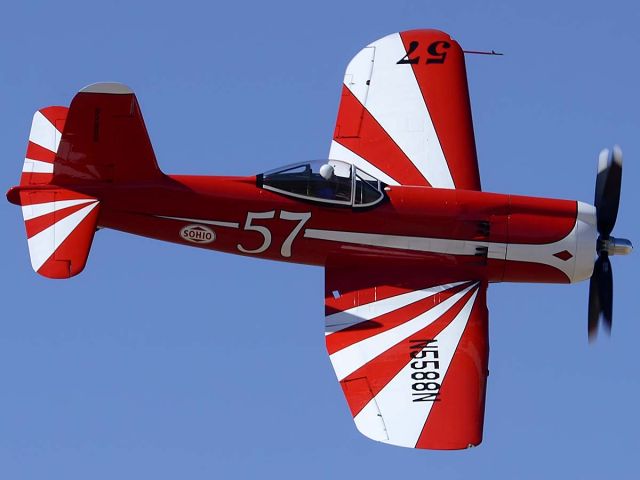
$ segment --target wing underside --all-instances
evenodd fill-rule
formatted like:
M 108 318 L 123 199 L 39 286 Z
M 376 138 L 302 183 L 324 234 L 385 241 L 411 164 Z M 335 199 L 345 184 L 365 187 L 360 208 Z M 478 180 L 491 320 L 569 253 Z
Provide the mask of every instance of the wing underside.
M 413 185 L 480 190 L 480 186 L 463 51 L 458 44 L 445 33 L 435 30 L 414 30 L 390 35 L 374 42 L 359 52 L 348 65 L 345 75 L 336 127 L 329 158 L 351 162 L 390 185 Z
M 327 350 L 357 427 L 366 437 L 386 443 L 413 448 L 440 449 L 459 449 L 478 445 L 482 439 L 486 378 L 488 370 L 488 334 L 486 300 L 486 283 L 470 279 L 460 279 L 453 275 L 432 275 L 409 270 L 346 268 L 328 266 L 326 270 L 325 293 Z

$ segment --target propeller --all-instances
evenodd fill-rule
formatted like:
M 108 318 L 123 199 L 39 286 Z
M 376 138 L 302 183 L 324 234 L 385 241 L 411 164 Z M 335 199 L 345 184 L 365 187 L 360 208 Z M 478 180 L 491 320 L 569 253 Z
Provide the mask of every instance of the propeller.
M 594 342 L 601 324 L 610 335 L 612 324 L 613 300 L 613 275 L 609 255 L 625 255 L 631 253 L 633 247 L 629 240 L 611 236 L 617 217 L 620 195 L 622 172 L 622 152 L 619 146 L 614 146 L 611 152 L 607 148 L 600 152 L 598 163 L 598 172 L 596 182 L 594 203 L 596 208 L 597 228 L 599 235 L 596 244 L 597 258 L 590 281 L 589 292 L 588 327 L 589 342 Z

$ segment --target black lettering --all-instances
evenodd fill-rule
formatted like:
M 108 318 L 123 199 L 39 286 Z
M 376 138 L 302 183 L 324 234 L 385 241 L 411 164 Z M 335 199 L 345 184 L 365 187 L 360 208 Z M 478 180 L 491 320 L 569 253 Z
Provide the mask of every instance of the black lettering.
M 451 43 L 444 41 L 439 41 L 431 43 L 428 47 L 427 51 L 431 56 L 427 58 L 426 64 L 443 64 L 445 60 L 447 52 L 442 50 L 445 50 L 451 47 Z M 439 47 L 442 49 L 439 51 Z
M 425 64 L 444 64 L 447 54 L 446 50 L 450 48 L 451 44 L 446 41 L 437 41 L 430 44 L 427 48 L 427 56 Z M 398 64 L 410 64 L 415 65 L 420 63 L 420 55 L 410 58 L 410 57 L 419 47 L 419 41 L 411 41 L 406 55 L 396 62 Z
M 423 350 L 429 348 L 430 344 L 434 344 L 438 341 L 434 339 L 429 339 L 431 340 L 410 340 L 410 348 L 413 349 L 418 349 Z M 438 348 L 436 347 L 438 346 L 434 345 L 430 348 Z
M 419 45 L 419 41 L 411 41 L 409 45 L 409 49 L 407 52 L 407 54 L 398 61 L 397 64 L 415 64 L 419 63 L 420 56 L 418 56 L 414 58 L 409 58 L 410 55 L 417 49 Z
M 438 381 L 441 377 L 439 370 L 440 367 L 437 339 L 421 339 L 419 340 L 410 340 L 410 349 L 409 354 L 412 359 L 417 359 L 409 364 L 412 370 L 411 377 L 413 381 L 411 388 L 414 392 L 420 392 L 411 395 L 420 395 L 419 399 L 414 397 L 413 401 L 436 401 L 441 385 Z
M 414 351 L 410 352 L 410 357 L 416 359 L 426 358 L 429 354 L 435 359 L 439 359 L 438 351 L 434 350 L 422 350 L 420 351 Z M 416 368 L 418 367 L 413 367 Z M 421 367 L 424 368 L 426 367 Z
M 412 401 L 415 402 L 422 402 L 427 401 L 431 402 L 440 401 L 438 397 L 439 397 L 439 393 L 411 393 L 414 397 Z
M 428 351 L 422 350 L 418 351 L 414 351 L 410 353 L 410 357 L 416 359 L 425 358 L 426 356 L 426 352 Z
M 439 378 L 440 378 L 440 376 L 439 372 L 435 371 L 427 371 L 426 374 L 426 379 L 431 380 L 435 380 Z

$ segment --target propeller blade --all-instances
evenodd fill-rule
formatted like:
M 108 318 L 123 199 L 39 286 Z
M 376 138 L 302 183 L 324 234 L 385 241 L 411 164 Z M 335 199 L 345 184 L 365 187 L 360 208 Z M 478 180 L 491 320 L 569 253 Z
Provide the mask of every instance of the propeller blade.
M 622 150 L 616 145 L 611 153 L 606 149 L 600 152 L 598 163 L 598 173 L 596 181 L 595 196 L 594 202 L 597 212 L 597 227 L 599 232 L 603 237 L 608 238 L 615 225 L 617 216 L 620 196 L 622 169 Z
M 608 334 L 610 334 L 612 325 L 613 287 L 613 278 L 611 266 L 607 252 L 602 252 L 596 261 L 594 266 L 594 270 L 590 281 L 589 294 L 588 325 L 588 333 L 589 341 L 593 342 L 597 336 L 600 320 L 602 317 L 602 323 Z
M 588 338 L 590 343 L 596 340 L 597 335 L 598 323 L 600 312 L 600 306 L 598 294 L 597 272 L 595 268 L 590 280 L 589 289 L 588 321 Z
M 602 253 L 596 262 L 595 268 L 600 269 L 600 274 L 598 278 L 598 293 L 602 317 L 603 324 L 609 335 L 611 331 L 612 321 L 613 295 L 613 278 L 612 269 L 608 254 Z

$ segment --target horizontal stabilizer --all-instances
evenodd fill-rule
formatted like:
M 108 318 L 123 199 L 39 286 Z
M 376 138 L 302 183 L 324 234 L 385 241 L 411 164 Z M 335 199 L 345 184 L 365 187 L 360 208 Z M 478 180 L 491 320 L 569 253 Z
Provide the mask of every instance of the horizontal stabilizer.
M 84 269 L 92 242 L 98 219 L 99 203 L 97 199 L 61 188 L 42 190 L 22 189 L 19 193 L 26 230 L 31 263 L 34 270 L 45 277 L 59 279 L 69 278 L 78 274 Z
M 62 135 L 68 111 L 68 107 L 56 106 L 50 106 L 38 110 L 34 115 L 20 181 L 20 185 L 45 185 L 50 183 L 53 177 L 55 157 Z

